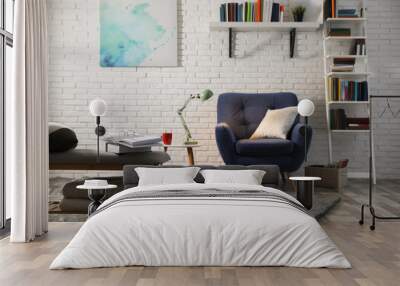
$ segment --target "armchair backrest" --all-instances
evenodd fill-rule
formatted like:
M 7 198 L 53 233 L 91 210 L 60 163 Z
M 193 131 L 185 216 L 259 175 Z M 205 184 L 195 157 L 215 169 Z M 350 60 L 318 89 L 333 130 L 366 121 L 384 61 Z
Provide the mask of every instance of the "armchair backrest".
M 297 96 L 293 93 L 263 93 L 255 94 L 233 93 L 224 93 L 219 96 L 217 108 L 217 122 L 220 123 L 224 122 L 229 125 L 238 139 L 242 139 L 249 138 L 254 132 L 262 120 L 269 109 L 279 109 L 292 106 L 298 106 L 298 101 Z M 296 118 L 296 123 L 299 121 Z

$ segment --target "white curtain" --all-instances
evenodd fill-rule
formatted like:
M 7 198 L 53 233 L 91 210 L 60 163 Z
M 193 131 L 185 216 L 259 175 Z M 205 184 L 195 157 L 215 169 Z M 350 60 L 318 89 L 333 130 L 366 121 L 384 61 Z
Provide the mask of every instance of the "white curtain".
M 48 228 L 48 128 L 47 117 L 48 77 L 47 70 L 48 64 L 46 0 L 16 0 L 15 5 L 14 44 L 14 55 L 13 92 L 12 97 L 7 99 L 10 107 L 6 114 L 8 143 L 6 146 L 7 154 L 6 160 L 9 167 L 8 178 L 11 191 L 11 233 L 10 242 L 27 242 L 32 240 L 46 232 Z

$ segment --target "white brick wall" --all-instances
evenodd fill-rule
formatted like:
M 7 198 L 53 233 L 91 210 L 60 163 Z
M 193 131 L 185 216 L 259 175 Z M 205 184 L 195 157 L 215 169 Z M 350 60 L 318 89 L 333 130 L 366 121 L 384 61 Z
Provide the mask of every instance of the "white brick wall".
M 236 39 L 235 58 L 229 59 L 227 36 L 225 32 L 209 32 L 209 22 L 216 20 L 220 1 L 204 0 L 178 0 L 178 48 L 179 68 L 100 68 L 99 63 L 99 23 L 98 0 L 48 0 L 50 61 L 49 104 L 50 119 L 70 126 L 76 131 L 82 148 L 95 148 L 94 119 L 89 115 L 87 105 L 93 98 L 100 97 L 107 101 L 110 110 L 102 120 L 108 132 L 116 133 L 128 129 L 134 129 L 142 133 L 160 134 L 163 129 L 173 130 L 175 142 L 181 142 L 183 133 L 176 112 L 188 95 L 210 87 L 216 94 L 232 91 L 255 92 L 294 91 L 300 98 L 309 98 L 317 104 L 317 110 L 311 121 L 316 133 L 311 152 L 311 162 L 327 163 L 327 144 L 324 97 L 321 31 L 306 33 L 298 33 L 296 57 L 292 59 L 288 58 L 289 35 L 285 33 L 238 33 Z M 396 0 L 370 1 L 369 44 L 371 70 L 376 73 L 370 88 L 375 92 L 396 94 L 400 83 L 400 1 Z M 195 154 L 198 163 L 221 164 L 214 138 L 214 130 L 216 119 L 216 96 L 212 101 L 204 103 L 193 102 L 188 109 L 190 113 L 187 119 L 194 136 L 203 145 Z M 389 133 L 388 137 L 377 140 L 378 170 L 380 175 L 394 175 L 400 173 L 400 160 L 392 150 L 398 150 L 400 139 L 399 120 L 384 118 L 379 133 Z M 335 158 L 350 158 L 352 172 L 367 172 L 366 156 L 368 148 L 366 136 L 343 136 L 334 139 L 335 153 Z M 185 152 L 171 152 L 173 163 L 185 162 Z M 395 108 L 400 110 L 400 101 Z M 55 176 L 61 172 L 52 172 Z

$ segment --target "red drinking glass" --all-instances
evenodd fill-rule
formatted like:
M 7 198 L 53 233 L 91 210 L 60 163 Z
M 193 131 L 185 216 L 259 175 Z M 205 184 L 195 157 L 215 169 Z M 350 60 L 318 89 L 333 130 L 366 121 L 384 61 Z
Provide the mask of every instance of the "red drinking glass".
M 162 134 L 162 138 L 163 144 L 167 145 L 171 145 L 172 141 L 172 132 L 163 132 Z

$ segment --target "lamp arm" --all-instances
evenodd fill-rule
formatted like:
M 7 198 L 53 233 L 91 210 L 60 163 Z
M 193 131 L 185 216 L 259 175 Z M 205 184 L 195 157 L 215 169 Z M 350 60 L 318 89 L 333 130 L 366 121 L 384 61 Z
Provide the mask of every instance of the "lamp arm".
M 186 139 L 186 141 L 188 141 L 192 139 L 192 137 L 189 129 L 184 118 L 182 113 L 180 112 L 178 112 L 178 114 L 181 120 L 181 122 L 185 131 Z
M 189 98 L 185 101 L 184 105 L 179 109 L 178 109 L 177 113 L 180 114 L 184 113 L 183 112 L 187 107 L 192 100 L 196 98 L 196 95 L 192 95 L 192 93 Z

